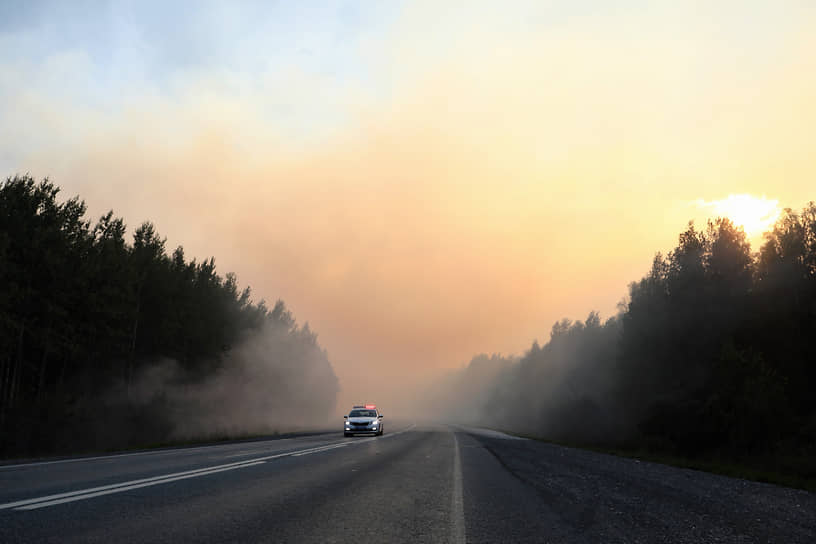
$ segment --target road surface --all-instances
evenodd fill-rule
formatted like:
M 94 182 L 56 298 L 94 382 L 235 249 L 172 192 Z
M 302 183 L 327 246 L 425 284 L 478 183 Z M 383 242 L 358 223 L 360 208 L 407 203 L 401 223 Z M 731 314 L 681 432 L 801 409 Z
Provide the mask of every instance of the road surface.
M 488 431 L 438 425 L 389 425 L 383 437 L 343 437 L 338 433 L 25 464 L 0 466 L 0 542 L 453 542 L 747 542 L 816 543 L 816 494 L 524 440 Z

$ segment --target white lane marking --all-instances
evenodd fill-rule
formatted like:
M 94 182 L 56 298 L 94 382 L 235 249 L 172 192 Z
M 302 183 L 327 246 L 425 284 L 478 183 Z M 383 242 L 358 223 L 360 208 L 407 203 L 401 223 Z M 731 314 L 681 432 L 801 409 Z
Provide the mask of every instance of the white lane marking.
M 292 456 L 301 456 L 355 444 L 359 444 L 377 439 L 375 436 L 364 440 L 340 442 L 287 452 L 221 465 L 141 479 L 123 482 L 79 490 L 1 504 L 0 509 L 28 510 L 91 498 L 104 495 L 190 478 L 261 464 L 269 460 Z M 415 425 L 406 429 L 386 436 L 395 436 L 411 430 Z
M 213 444 L 186 448 L 181 447 L 151 451 L 146 451 L 77 458 L 63 459 L 49 461 L 27 462 L 0 465 L 0 470 L 17 469 L 21 469 L 38 466 L 89 461 L 112 459 L 123 457 L 153 455 L 151 456 L 168 455 L 191 452 L 214 448 L 224 448 L 233 444 L 225 443 L 227 444 Z M 305 437 L 277 438 L 272 438 L 268 440 L 260 440 L 256 443 L 273 442 L 277 443 L 311 437 L 315 435 L 309 435 Z
M 229 455 L 225 455 L 220 457 L 223 459 L 233 458 L 236 457 L 259 453 L 258 452 L 257 450 L 245 450 L 240 452 Z
M 16 510 L 32 510 L 56 505 L 71 502 L 83 500 L 105 495 L 166 483 L 211 474 L 253 466 L 266 463 L 264 461 L 256 461 L 258 462 L 247 463 L 236 466 L 221 468 L 195 474 L 191 474 L 149 482 L 134 485 L 130 485 L 107 490 L 49 501 L 36 503 L 16 508 Z
M 452 517 L 452 525 L 451 542 L 457 544 L 461 544 L 466 542 L 464 515 L 462 472 L 461 467 L 460 450 L 458 440 L 455 432 L 452 432 L 454 440 L 454 445 L 453 488 L 451 513 Z
M 181 447 L 177 448 L 164 449 L 153 451 L 147 451 L 126 453 L 66 459 L 62 459 L 50 461 L 24 462 L 8 464 L 0 464 L 0 470 L 19 469 L 38 466 L 79 462 L 112 459 L 123 457 L 153 455 L 153 456 L 164 455 L 173 455 L 182 452 L 193 452 L 213 448 L 223 448 L 233 444 L 225 443 L 227 444 L 214 444 L 185 448 Z M 312 437 L 316 435 L 308 435 L 305 437 L 273 438 L 266 440 L 260 440 L 256 443 L 273 442 L 277 443 Z M 414 428 L 415 424 L 410 427 L 402 431 L 391 434 L 396 435 Z M 226 456 L 223 458 L 228 458 L 232 456 Z M 387 434 L 382 437 L 390 436 Z
M 167 479 L 180 476 L 197 476 L 216 469 L 240 468 L 244 465 L 258 460 L 245 461 L 193 470 L 176 473 L 167 474 L 159 476 L 129 481 L 68 492 L 8 503 L 0 504 L 0 510 L 4 509 L 13 508 L 24 505 L 56 499 L 70 497 L 132 485 L 155 482 L 162 482 Z
M 315 453 L 323 452 L 328 450 L 345 447 L 349 445 L 349 443 L 342 443 L 344 444 L 339 444 L 327 446 L 320 448 L 302 452 L 292 454 L 293 457 L 308 455 Z
M 172 473 L 154 477 L 123 482 L 52 495 L 45 496 L 32 499 L 17 501 L 0 505 L 0 510 L 19 507 L 35 503 L 70 497 L 83 496 L 88 494 L 130 486 L 144 487 L 140 484 L 147 483 L 151 485 L 184 478 L 200 476 L 216 471 L 228 470 L 261 463 L 273 459 L 284 457 L 303 452 L 309 452 L 326 446 L 299 450 L 232 463 L 176 473 Z

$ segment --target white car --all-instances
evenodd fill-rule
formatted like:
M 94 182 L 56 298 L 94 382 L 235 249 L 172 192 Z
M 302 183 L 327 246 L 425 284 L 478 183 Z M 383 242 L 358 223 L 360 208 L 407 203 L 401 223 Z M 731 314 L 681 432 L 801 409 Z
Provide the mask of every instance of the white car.
M 369 434 L 382 435 L 384 431 L 383 422 L 382 424 L 383 415 L 378 412 L 376 405 L 370 404 L 354 406 L 348 415 L 344 415 L 344 436 L 351 436 L 355 434 Z

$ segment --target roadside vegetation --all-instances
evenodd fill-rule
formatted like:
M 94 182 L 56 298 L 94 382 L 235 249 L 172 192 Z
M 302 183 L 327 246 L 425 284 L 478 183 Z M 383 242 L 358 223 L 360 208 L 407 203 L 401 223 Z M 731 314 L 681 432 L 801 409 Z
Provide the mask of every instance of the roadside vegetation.
M 593 451 L 601 453 L 707 472 L 738 478 L 802 489 L 816 493 L 816 459 L 810 455 L 790 455 L 783 453 L 759 455 L 755 454 L 722 456 L 715 453 L 687 456 L 656 451 L 634 446 L 600 446 L 547 439 L 539 436 L 520 433 L 509 433 L 517 436 L 563 446 Z
M 603 322 L 595 311 L 583 321 L 561 320 L 553 325 L 547 344 L 535 342 L 520 359 L 481 355 L 447 381 L 435 395 L 436 403 L 459 421 L 493 427 L 564 443 L 663 459 L 681 460 L 699 468 L 720 466 L 722 471 L 810 488 L 816 480 L 816 397 L 813 390 L 816 379 L 816 206 L 812 203 L 799 212 L 787 209 L 754 253 L 742 230 L 723 217 L 709 222 L 703 230 L 690 223 L 669 255 L 657 254 L 646 276 L 630 284 L 628 295 L 620 304 L 618 314 Z
M 281 300 L 270 309 L 263 301 L 253 302 L 249 288 L 239 288 L 235 274 L 218 275 L 213 257 L 202 261 L 187 258 L 181 246 L 167 253 L 164 240 L 149 221 L 136 228 L 129 244 L 125 222 L 109 211 L 94 223 L 87 219 L 85 202 L 76 197 L 60 202 L 56 185 L 25 176 L 6 179 L 0 188 L 0 457 L 108 450 L 213 436 L 233 436 L 284 430 L 287 420 L 294 426 L 324 419 L 334 407 L 337 381 L 326 354 L 307 324 L 300 327 Z M 312 394 L 290 393 L 292 389 L 308 390 Z

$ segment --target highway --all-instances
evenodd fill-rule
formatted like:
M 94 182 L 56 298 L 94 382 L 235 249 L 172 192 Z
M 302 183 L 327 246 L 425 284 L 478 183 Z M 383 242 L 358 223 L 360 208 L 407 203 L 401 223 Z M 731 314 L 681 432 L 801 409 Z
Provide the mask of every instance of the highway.
M 0 542 L 452 542 L 801 542 L 816 543 L 816 495 L 812 493 L 525 440 L 494 432 L 455 426 L 388 422 L 384 437 L 342 437 L 342 432 L 21 464 L 0 465 Z

